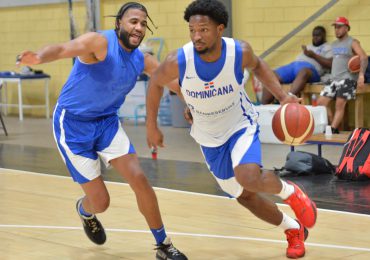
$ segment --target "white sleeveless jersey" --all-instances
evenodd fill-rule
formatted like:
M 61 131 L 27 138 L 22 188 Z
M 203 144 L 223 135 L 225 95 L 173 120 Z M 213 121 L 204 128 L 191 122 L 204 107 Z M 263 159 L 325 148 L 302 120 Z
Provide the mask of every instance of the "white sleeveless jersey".
M 235 43 L 233 39 L 223 37 L 226 44 L 226 58 L 223 67 L 216 77 L 210 82 L 203 81 L 198 75 L 195 67 L 193 42 L 191 42 L 183 46 L 186 63 L 186 67 L 183 79 L 181 83 L 181 91 L 193 117 L 193 122 L 190 135 L 202 146 L 215 147 L 222 145 L 236 132 L 241 129 L 253 125 L 255 128 L 258 114 L 249 99 L 244 89 L 243 83 L 245 78 L 240 85 L 237 81 L 234 68 L 235 64 Z

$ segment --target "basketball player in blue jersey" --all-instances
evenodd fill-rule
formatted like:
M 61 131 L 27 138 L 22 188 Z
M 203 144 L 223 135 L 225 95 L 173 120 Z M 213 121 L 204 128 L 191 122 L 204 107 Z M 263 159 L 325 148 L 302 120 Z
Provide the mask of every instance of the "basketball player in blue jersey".
M 247 42 L 221 37 L 228 20 L 228 14 L 223 4 L 216 0 L 198 0 L 191 3 L 185 10 L 184 18 L 189 24 L 191 42 L 179 49 L 169 54 L 166 59 L 153 74 L 150 80 L 147 98 L 147 141 L 149 146 L 163 147 L 163 136 L 157 125 L 157 115 L 163 88 L 167 83 L 178 78 L 181 86 L 181 93 L 192 115 L 191 135 L 199 144 L 207 165 L 212 174 L 225 192 L 236 198 L 238 202 L 259 218 L 283 229 L 289 243 L 285 254 L 290 258 L 298 258 L 304 256 L 305 252 L 304 242 L 308 234 L 307 228 L 313 227 L 316 221 L 316 206 L 297 185 L 280 180 L 273 172 L 261 171 L 261 146 L 258 135 L 259 131 L 256 120 L 258 116 L 243 87 L 243 72 L 245 68 L 251 70 L 268 89 L 282 104 L 299 101 L 298 97 L 284 93 L 271 69 L 253 53 L 251 46 Z M 261 192 L 277 195 L 290 205 L 296 215 L 296 220 L 281 212 L 273 202 L 260 195 Z
M 157 246 L 156 259 L 165 259 L 184 260 L 188 258 L 174 247 L 167 236 L 162 221 L 156 196 L 152 188 L 149 184 L 141 168 L 133 146 L 121 126 L 117 113 L 125 98 L 135 85 L 137 78 L 143 71 L 150 75 L 158 66 L 158 62 L 150 55 L 143 55 L 137 48 L 146 34 L 148 14 L 146 8 L 138 3 L 130 2 L 123 5 L 116 16 L 116 26 L 115 30 L 87 33 L 67 43 L 47 46 L 36 52 L 26 51 L 20 54 L 17 58 L 19 64 L 32 65 L 44 63 L 64 58 L 77 57 L 71 73 L 63 88 L 54 112 L 53 121 L 54 136 L 59 150 L 74 180 L 80 184 L 86 196 L 77 201 L 76 209 L 82 221 L 85 232 L 91 241 L 100 245 L 106 241 L 106 235 L 104 229 L 95 214 L 104 212 L 108 208 L 110 199 L 108 192 L 102 178 L 99 157 L 107 166 L 112 165 L 127 181 L 135 193 L 139 209 L 144 216 L 155 238 Z

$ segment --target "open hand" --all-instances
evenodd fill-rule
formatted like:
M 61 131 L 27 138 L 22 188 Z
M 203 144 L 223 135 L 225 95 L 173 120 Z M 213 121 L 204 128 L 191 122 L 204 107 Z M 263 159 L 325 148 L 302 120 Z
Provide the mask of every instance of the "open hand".
M 299 98 L 295 95 L 291 93 L 287 94 L 281 101 L 280 99 L 280 104 L 283 105 L 289 103 L 300 103 L 302 100 L 302 98 Z
M 30 51 L 25 51 L 20 54 L 16 56 L 16 64 L 17 66 L 24 65 L 36 65 L 41 63 L 41 59 L 37 53 Z
M 357 88 L 362 89 L 365 87 L 364 82 L 365 78 L 364 80 L 364 75 L 359 75 L 357 83 Z
M 311 50 L 308 50 L 304 51 L 304 53 L 307 57 L 314 58 L 314 57 L 316 54 Z
M 151 128 L 147 128 L 147 144 L 150 149 L 155 148 L 153 149 L 157 149 L 159 145 L 159 147 L 164 147 L 163 140 L 164 139 L 161 130 L 155 127 Z

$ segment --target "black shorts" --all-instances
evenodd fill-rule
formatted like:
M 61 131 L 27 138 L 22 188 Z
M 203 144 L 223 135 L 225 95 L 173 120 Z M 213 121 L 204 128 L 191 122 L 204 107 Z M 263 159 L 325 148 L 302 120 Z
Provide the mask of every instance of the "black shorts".
M 325 83 L 324 87 L 320 94 L 322 96 L 324 96 L 335 99 L 336 97 L 340 97 L 345 99 L 348 100 L 355 99 L 356 95 L 357 81 L 350 79 L 345 79 L 339 81 L 329 80 L 329 81 Z

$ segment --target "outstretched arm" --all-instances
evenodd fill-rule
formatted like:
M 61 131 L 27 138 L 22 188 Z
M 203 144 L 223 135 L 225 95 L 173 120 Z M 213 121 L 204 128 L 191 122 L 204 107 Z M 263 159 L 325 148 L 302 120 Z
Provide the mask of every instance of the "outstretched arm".
M 155 71 L 160 65 L 160 64 L 158 61 L 153 55 L 147 53 L 145 54 L 144 55 L 144 60 L 145 64 L 144 73 L 151 77 Z M 171 91 L 176 93 L 181 99 L 182 97 L 182 93 L 181 95 L 180 87 L 178 83 L 178 81 L 177 79 L 170 82 L 166 85 Z
M 264 86 L 279 100 L 280 104 L 291 103 L 301 101 L 297 97 L 293 95 L 289 95 L 283 91 L 279 82 L 277 78 L 272 71 L 265 62 L 255 55 L 250 45 L 246 42 L 241 41 L 241 43 L 243 54 L 243 71 L 245 67 L 246 68 L 252 70 Z
M 104 60 L 107 52 L 107 42 L 106 38 L 102 35 L 94 32 L 90 32 L 82 35 L 75 39 L 67 42 L 66 43 L 56 44 L 46 46 L 35 52 L 29 51 L 24 51 L 17 56 L 17 65 L 21 64 L 26 65 L 35 65 L 54 61 L 59 59 L 76 57 L 79 56 L 81 60 L 87 63 L 95 63 Z
M 147 118 L 146 122 L 147 130 L 147 143 L 149 147 L 157 148 L 157 146 L 163 147 L 163 136 L 157 125 L 157 117 L 161 98 L 163 94 L 163 87 L 171 82 L 179 78 L 177 56 L 177 50 L 168 55 L 164 62 L 152 73 L 149 84 L 146 101 L 146 108 Z M 179 93 L 180 91 L 180 86 L 177 84 L 172 91 Z
M 361 46 L 359 41 L 355 39 L 354 39 L 352 43 L 352 48 L 355 53 L 360 56 L 360 69 L 358 78 L 357 85 L 359 88 L 363 88 L 364 87 L 364 83 L 365 77 L 364 77 L 368 64 L 368 58 L 366 53 Z

